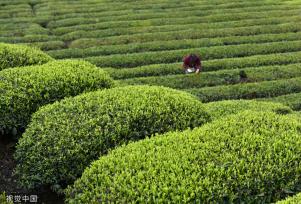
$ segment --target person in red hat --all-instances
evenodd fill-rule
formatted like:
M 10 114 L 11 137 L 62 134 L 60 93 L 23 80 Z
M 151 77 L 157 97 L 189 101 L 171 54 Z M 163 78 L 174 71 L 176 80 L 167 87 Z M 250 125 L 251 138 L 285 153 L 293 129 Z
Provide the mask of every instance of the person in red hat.
M 190 54 L 186 56 L 183 59 L 183 68 L 186 74 L 195 72 L 196 74 L 200 73 L 202 67 L 201 66 L 201 61 L 200 57 L 195 54 Z

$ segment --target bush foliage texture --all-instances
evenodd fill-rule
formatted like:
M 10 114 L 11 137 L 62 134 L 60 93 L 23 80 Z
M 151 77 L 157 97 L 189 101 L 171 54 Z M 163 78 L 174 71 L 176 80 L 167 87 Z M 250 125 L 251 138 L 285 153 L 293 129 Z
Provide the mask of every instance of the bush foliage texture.
M 54 60 L 51 57 L 39 50 L 35 48 L 28 47 L 23 45 L 15 45 L 3 43 L 0 43 L 0 70 L 2 70 L 11 67 L 16 67 L 32 65 L 39 64 L 43 64 L 49 61 Z
M 213 102 L 205 104 L 208 112 L 213 119 L 218 119 L 226 116 L 231 114 L 235 114 L 239 112 L 247 110 L 258 111 L 265 111 L 274 112 L 280 114 L 285 114 L 292 113 L 292 109 L 280 103 L 268 102 L 264 102 L 249 100 L 224 100 L 226 101 L 221 101 Z
M 204 106 L 194 97 L 187 93 L 162 87 L 148 86 L 130 86 L 128 87 L 116 88 L 93 92 L 88 93 L 43 107 L 33 115 L 32 121 L 19 141 L 15 156 L 18 165 L 16 169 L 16 173 L 19 177 L 22 185 L 28 188 L 36 187 L 42 184 L 50 184 L 54 189 L 58 191 L 67 184 L 73 183 L 76 178 L 80 176 L 83 171 L 90 163 L 101 155 L 107 153 L 109 149 L 128 142 L 143 139 L 156 133 L 161 133 L 173 130 L 181 130 L 199 126 L 210 120 L 209 116 L 204 110 Z
M 64 60 L 62 61 L 55 61 L 40 65 L 2 70 L 0 73 L 0 127 L 0 133 L 11 133 L 16 134 L 24 129 L 30 120 L 31 114 L 35 112 L 38 108 L 42 106 L 64 98 L 65 97 L 77 95 L 81 93 L 109 87 L 113 86 L 113 81 L 106 72 L 87 62 L 81 61 Z
M 236 115 L 232 115 L 195 129 L 182 132 L 173 132 L 127 145 L 112 151 L 107 155 L 94 162 L 86 169 L 81 178 L 66 190 L 67 203 L 94 203 L 101 202 L 124 203 L 138 203 L 142 202 L 153 203 L 162 203 L 168 200 L 172 203 L 234 203 L 265 203 L 274 202 L 285 196 L 288 191 L 295 191 L 300 184 L 300 173 L 301 140 L 300 123 L 289 116 L 280 115 L 270 112 L 260 112 L 246 111 Z

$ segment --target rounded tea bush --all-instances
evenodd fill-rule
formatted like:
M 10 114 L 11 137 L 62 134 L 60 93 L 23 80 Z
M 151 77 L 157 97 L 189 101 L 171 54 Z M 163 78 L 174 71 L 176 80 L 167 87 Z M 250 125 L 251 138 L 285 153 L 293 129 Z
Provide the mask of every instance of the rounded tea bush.
M 23 45 L 8 44 L 4 43 L 0 43 L 0 71 L 7 68 L 12 67 L 19 67 L 23 66 L 36 65 L 43 64 L 54 59 L 50 57 L 50 56 L 40 50 L 36 48 L 30 47 Z
M 32 113 L 34 113 L 39 107 L 53 102 L 68 96 L 74 96 L 84 92 L 93 91 L 99 89 L 112 87 L 113 81 L 106 72 L 87 62 L 75 60 L 64 60 L 62 61 L 54 61 L 41 65 L 18 68 L 5 69 L 0 72 L 0 134 L 9 134 L 13 133 L 15 135 L 23 131 L 26 126 L 29 122 Z
M 281 115 L 271 112 L 263 112 L 245 111 L 207 124 L 202 127 L 182 132 L 172 132 L 133 143 L 116 149 L 95 161 L 87 168 L 79 179 L 65 190 L 67 203 L 163 203 L 168 201 L 172 203 L 268 203 L 276 201 L 285 196 L 288 191 L 294 191 L 301 183 L 300 179 L 301 165 L 301 124 L 288 115 Z
M 39 111 L 33 114 L 32 121 L 21 138 L 16 148 L 16 152 L 15 157 L 18 164 L 15 173 L 19 178 L 21 185 L 27 188 L 33 188 L 42 185 L 50 185 L 54 190 L 58 192 L 68 184 L 73 183 L 82 173 L 87 166 L 101 155 L 105 154 L 111 149 L 119 145 L 127 143 L 131 141 L 139 140 L 157 133 L 161 133 L 173 130 L 182 130 L 199 126 L 210 120 L 210 116 L 204 110 L 204 106 L 193 96 L 185 92 L 163 87 L 151 86 L 128 86 L 87 93 L 73 98 L 69 98 L 41 108 Z
M 275 112 L 279 114 L 288 114 L 293 112 L 293 110 L 289 107 L 280 103 L 268 102 L 249 100 L 227 100 L 223 101 L 219 101 L 207 103 L 205 104 L 208 111 L 214 120 L 231 114 L 236 114 L 239 112 L 247 110 L 258 111 L 268 111 Z

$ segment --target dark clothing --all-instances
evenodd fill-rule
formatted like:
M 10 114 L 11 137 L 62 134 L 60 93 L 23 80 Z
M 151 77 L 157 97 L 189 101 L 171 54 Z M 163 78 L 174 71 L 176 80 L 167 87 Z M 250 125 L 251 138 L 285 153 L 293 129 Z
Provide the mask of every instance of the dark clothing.
M 183 60 L 183 67 L 184 69 L 193 68 L 201 70 L 201 61 L 199 57 L 197 56 L 187 55 L 189 56 L 184 57 Z

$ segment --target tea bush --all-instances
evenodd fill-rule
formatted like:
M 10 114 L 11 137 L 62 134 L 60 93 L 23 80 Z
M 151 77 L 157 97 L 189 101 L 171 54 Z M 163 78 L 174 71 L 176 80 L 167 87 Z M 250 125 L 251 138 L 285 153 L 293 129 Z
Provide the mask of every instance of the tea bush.
M 63 35 L 71 32 L 80 30 L 85 31 L 106 29 L 135 27 L 138 28 L 145 27 L 151 25 L 155 26 L 170 25 L 186 25 L 188 21 L 192 24 L 198 23 L 201 27 L 208 28 L 212 28 L 212 26 L 216 25 L 216 28 L 220 28 L 224 25 L 233 25 L 233 21 L 241 21 L 256 20 L 260 22 L 269 20 L 269 18 L 274 17 L 282 17 L 293 16 L 296 11 L 293 10 L 290 16 L 290 11 L 285 13 L 273 12 L 268 12 L 272 10 L 271 9 L 271 5 L 268 6 L 269 9 L 263 14 L 261 13 L 259 17 L 254 15 L 249 16 L 247 15 L 238 19 L 231 21 L 225 21 L 209 22 L 203 21 L 204 16 L 192 16 L 191 11 L 194 7 L 189 6 L 190 11 L 185 18 L 170 18 L 166 19 L 158 18 L 149 19 L 136 21 L 137 20 L 131 20 L 123 21 L 125 20 L 110 21 L 94 22 L 90 24 L 91 20 L 95 19 L 87 19 L 88 24 L 82 23 L 76 23 L 72 25 L 66 26 L 62 25 L 53 29 L 53 33 L 56 35 Z M 76 21 L 79 22 L 85 19 L 77 18 Z M 78 13 L 72 17 L 79 17 Z M 49 22 L 49 26 L 50 25 L 57 22 Z M 263 8 L 261 4 L 261 6 L 256 8 Z M 96 13 L 95 16 L 99 15 L 99 13 Z M 91 16 L 89 13 L 87 17 Z M 116 13 L 120 14 L 120 11 Z M 87 15 L 86 13 L 82 15 Z M 215 7 L 219 5 L 215 5 Z M 203 10 L 200 12 L 204 12 Z M 111 19 L 112 17 L 108 17 Z M 180 9 L 183 10 L 183 8 Z
M 208 47 L 213 46 L 230 45 L 234 45 L 252 43 L 260 43 L 275 42 L 283 40 L 291 41 L 296 40 L 301 40 L 301 36 L 300 31 L 296 33 L 291 33 L 269 34 L 264 34 L 252 36 L 241 36 L 214 38 L 190 39 L 177 40 L 161 41 L 157 41 L 142 43 L 136 43 L 117 45 L 110 45 L 98 47 L 94 47 L 83 49 L 76 48 L 72 48 L 60 50 L 54 50 L 46 52 L 51 56 L 57 59 L 61 59 L 70 57 L 75 58 L 81 58 L 85 57 L 101 55 L 122 54 L 139 52 L 154 51 L 172 50 L 176 49 Z
M 17 36 L 13 37 L 0 37 L 0 41 L 2 42 L 9 43 L 26 43 L 41 42 L 45 42 L 50 41 L 57 40 L 57 37 L 53 36 L 49 36 L 46 34 L 42 35 L 38 34 L 29 34 L 31 35 L 27 35 L 20 37 Z
M 53 189 L 59 192 L 63 188 L 68 184 L 73 183 L 75 179 L 79 177 L 83 171 L 90 163 L 101 155 L 106 154 L 108 150 L 130 141 L 142 139 L 155 133 L 161 133 L 173 130 L 182 130 L 188 128 L 193 128 L 201 125 L 210 120 L 210 117 L 205 110 L 204 106 L 193 96 L 184 92 L 162 87 L 148 86 L 129 86 L 88 93 L 43 107 L 37 112 L 33 114 L 32 121 L 28 127 L 17 145 L 15 158 L 18 164 L 16 168 L 16 175 L 19 176 L 21 185 L 27 188 L 39 187 L 41 185 L 51 185 Z
M 223 100 L 236 99 L 247 99 L 264 98 L 275 97 L 283 95 L 301 92 L 301 80 L 300 76 L 295 78 L 278 80 L 271 81 L 267 81 L 256 83 L 250 83 L 230 85 L 226 85 L 211 87 L 189 89 L 185 90 L 199 97 L 202 102 L 207 102 Z
M 54 60 L 51 57 L 39 50 L 34 48 L 29 47 L 22 45 L 14 45 L 10 44 L 0 43 L 0 71 L 7 68 L 12 67 L 26 66 L 28 65 L 43 64 L 49 61 Z
M 228 100 L 224 101 L 221 101 L 213 102 L 205 104 L 206 107 L 208 112 L 214 120 L 231 114 L 235 114 L 239 112 L 247 110 L 258 111 L 263 111 L 274 112 L 280 114 L 286 114 L 291 113 L 293 112 L 291 108 L 280 103 L 267 102 L 263 102 L 250 100 Z
M 294 64 L 279 66 L 260 67 L 254 68 L 250 68 L 243 70 L 236 69 L 232 70 L 223 70 L 212 72 L 205 72 L 198 75 L 176 75 L 162 76 L 146 77 L 134 78 L 122 80 L 120 82 L 131 85 L 143 84 L 154 85 L 159 85 L 177 89 L 200 88 L 208 86 L 226 85 L 231 84 L 256 82 L 265 81 L 277 80 L 288 78 L 301 77 L 301 63 L 297 63 L 299 64 Z
M 64 60 L 62 61 L 54 61 L 41 65 L 8 69 L 2 70 L 0 74 L 0 133 L 12 133 L 14 134 L 22 132 L 30 120 L 31 114 L 37 110 L 41 106 L 64 98 L 64 97 L 77 95 L 81 93 L 104 88 L 110 88 L 113 84 L 113 80 L 102 70 L 87 62 L 76 60 Z
M 275 34 L 279 33 L 292 32 L 296 32 L 301 31 L 300 23 L 287 23 L 276 25 L 267 25 L 263 26 L 261 25 L 245 27 L 230 28 L 212 29 L 207 29 L 203 30 L 200 28 L 197 30 L 187 30 L 164 32 L 136 34 L 129 35 L 125 35 L 106 37 L 100 39 L 94 38 L 84 38 L 73 41 L 70 45 L 71 48 L 84 48 L 96 46 L 107 45 L 113 45 L 135 43 L 140 43 L 160 40 L 164 40 L 189 39 L 212 38 L 218 37 L 237 36 L 246 36 L 262 34 Z M 300 11 L 296 11 L 297 14 Z M 233 14 L 230 15 L 234 16 Z
M 167 12 L 167 11 L 156 13 L 152 12 L 134 13 L 128 13 L 124 15 L 103 15 L 99 7 L 95 8 L 88 8 L 91 13 L 91 10 L 98 11 L 92 18 L 90 14 L 87 16 L 83 16 L 77 15 L 72 17 L 59 19 L 50 22 L 47 27 L 53 29 L 78 25 L 91 24 L 102 22 L 113 21 L 113 22 L 120 21 L 125 21 L 125 25 L 122 27 L 127 27 L 127 21 L 141 21 L 146 20 L 150 23 L 156 25 L 168 24 L 170 18 L 172 22 L 174 18 L 177 21 L 179 17 L 178 12 L 174 11 Z M 252 18 L 253 19 L 267 18 L 271 16 L 289 16 L 298 15 L 299 10 L 291 7 L 291 9 L 284 11 L 279 8 L 272 8 L 268 9 L 267 7 L 264 8 L 265 12 L 261 11 L 261 7 L 255 11 L 250 12 L 250 8 L 248 8 L 249 12 L 237 9 L 234 16 L 233 13 L 221 13 L 217 11 L 211 15 L 212 11 L 205 11 L 202 9 L 200 10 L 196 8 L 189 6 L 190 10 L 186 11 L 181 10 L 181 17 L 187 19 L 186 22 L 190 22 L 191 14 L 193 11 L 198 18 L 198 23 L 211 22 L 211 23 L 216 22 L 232 21 Z M 101 6 L 101 10 L 104 11 L 104 6 Z M 87 10 L 85 10 L 84 13 L 87 14 Z M 154 5 L 152 5 L 152 9 L 154 9 Z M 225 12 L 229 12 L 229 9 L 225 11 Z M 133 9 L 132 5 L 130 9 Z M 116 11 L 115 8 L 112 10 Z M 151 25 L 146 23 L 145 23 L 147 25 Z M 117 5 L 120 7 L 121 5 Z
M 220 59 L 207 61 L 202 61 L 202 69 L 204 72 L 211 71 L 215 71 L 223 69 L 233 69 L 251 67 L 257 67 L 269 65 L 269 66 L 276 65 L 284 65 L 296 63 L 301 63 L 301 52 L 289 52 L 287 53 L 280 53 L 264 55 L 257 55 L 245 57 L 231 58 Z M 184 72 L 181 68 L 181 63 L 174 63 L 172 64 L 156 64 L 136 67 L 127 69 L 107 68 L 106 69 L 110 74 L 113 78 L 118 79 L 132 78 L 137 77 L 152 76 L 156 76 L 172 74 L 179 74 Z
M 301 111 L 301 93 L 297 93 L 293 94 L 289 94 L 276 97 L 272 98 L 265 98 L 260 100 L 263 100 L 277 102 L 282 103 L 290 107 L 294 110 L 297 111 Z
M 105 56 L 92 57 L 84 58 L 88 61 L 101 67 L 106 67 L 127 68 L 139 66 L 144 65 L 160 63 L 170 63 L 182 60 L 183 56 L 189 53 L 196 53 L 202 56 L 202 60 L 208 60 L 226 58 L 236 57 L 240 57 L 263 54 L 300 51 L 301 47 L 301 41 L 286 41 L 282 42 L 277 42 L 257 44 L 244 44 L 240 45 L 218 46 L 201 48 L 187 49 L 176 50 L 168 51 L 148 52 L 128 54 L 120 54 Z
M 63 49 L 65 47 L 65 43 L 61 41 L 48 41 L 46 42 L 38 42 L 28 43 L 24 43 L 24 44 L 32 47 L 36 47 L 44 51 L 50 50 Z M 57 59 L 56 56 L 55 58 Z
M 125 27 L 111 28 L 103 30 L 91 30 L 87 31 L 79 30 L 74 30 L 68 33 L 61 36 L 61 39 L 65 41 L 70 41 L 82 38 L 100 38 L 127 34 L 128 35 L 132 34 L 145 33 L 151 33 L 164 32 L 184 30 L 194 29 L 198 32 L 201 32 L 200 27 L 203 29 L 213 29 L 230 28 L 251 26 L 262 25 L 260 26 L 269 25 L 274 25 L 281 24 L 289 22 L 298 22 L 301 18 L 298 16 L 291 16 L 279 18 L 279 15 L 277 18 L 269 16 L 268 18 L 258 19 L 249 19 L 238 21 L 223 22 L 213 23 L 192 23 L 180 25 L 167 25 L 140 27 L 142 26 L 136 27 Z M 204 11 L 199 11 L 203 13 L 204 15 Z M 191 13 L 191 11 L 188 12 Z
M 136 142 L 113 150 L 106 156 L 100 157 L 98 161 L 93 162 L 84 172 L 81 178 L 66 189 L 66 203 L 96 203 L 100 202 L 119 203 L 162 203 L 166 201 L 173 203 L 265 203 L 274 202 L 286 196 L 288 191 L 297 191 L 300 185 L 301 155 L 301 124 L 289 116 L 284 116 L 269 112 L 260 112 L 247 111 L 223 118 L 196 129 L 182 132 L 173 132 Z

